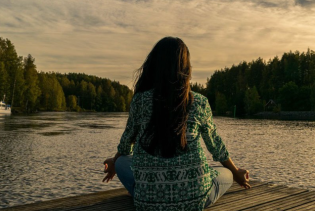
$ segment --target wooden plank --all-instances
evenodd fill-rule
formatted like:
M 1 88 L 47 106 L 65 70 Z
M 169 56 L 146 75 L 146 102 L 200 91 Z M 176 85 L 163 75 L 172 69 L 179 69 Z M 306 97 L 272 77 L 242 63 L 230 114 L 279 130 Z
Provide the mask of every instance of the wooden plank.
M 120 196 L 116 196 L 112 198 L 108 199 L 108 198 L 102 200 L 101 202 L 94 204 L 86 206 L 82 206 L 73 208 L 69 208 L 65 209 L 68 211 L 85 210 L 110 210 L 114 211 L 119 210 L 134 210 L 133 202 L 132 197 L 129 196 L 125 194 L 125 195 Z
M 304 191 L 305 190 L 295 189 L 290 189 L 290 191 L 289 192 L 287 187 L 281 186 L 270 186 L 268 187 L 258 194 L 251 194 L 251 192 L 254 192 L 254 189 L 247 190 L 239 193 L 240 196 L 242 195 L 243 197 L 239 197 L 238 200 L 234 200 L 232 201 L 228 199 L 224 199 L 228 197 L 228 195 L 221 199 L 223 200 L 229 200 L 229 203 L 219 203 L 214 204 L 215 209 L 220 210 L 231 210 L 231 206 L 234 210 L 242 210 L 244 209 L 253 207 L 261 204 L 269 202 L 295 194 L 299 193 Z
M 315 199 L 314 201 L 310 201 L 307 203 L 302 204 L 291 208 L 285 210 L 296 211 L 306 211 L 310 210 L 314 211 L 315 209 Z
M 269 202 L 266 204 L 261 204 L 257 206 L 246 209 L 243 210 L 250 210 L 254 209 L 258 211 L 267 211 L 280 210 L 284 210 L 297 206 L 301 205 L 310 201 L 315 200 L 315 192 L 306 191 L 305 189 L 305 191 L 300 193 L 276 200 L 272 201 L 274 202 Z
M 226 194 L 221 197 L 220 200 L 215 203 L 215 207 L 216 206 L 224 204 L 228 204 L 231 203 L 235 201 L 240 201 L 244 199 L 244 198 L 249 199 L 262 196 L 260 195 L 264 193 L 266 193 L 265 194 L 271 191 L 273 191 L 273 189 L 281 189 L 286 187 L 280 186 L 271 186 L 268 184 L 264 184 L 248 190 L 241 189 L 237 192 L 229 193 Z
M 225 193 L 228 193 L 238 191 L 244 190 L 243 189 L 243 188 L 235 182 L 234 182 L 230 189 Z M 269 184 L 267 183 L 262 183 L 257 181 L 253 181 L 250 183 L 252 188 L 257 187 L 259 186 Z
M 315 192 L 305 190 L 274 185 L 266 183 L 255 182 L 251 182 L 252 189 L 246 190 L 234 183 L 227 193 L 222 197 L 212 206 L 204 210 L 218 210 L 222 211 L 226 210 L 230 211 L 243 210 L 293 210 L 315 210 Z M 2 209 L 0 211 L 22 211 L 20 210 L 35 211 L 43 210 L 50 211 L 102 211 L 106 210 L 115 211 L 134 211 L 133 201 L 131 197 L 127 195 L 127 191 L 123 188 L 111 190 L 79 196 L 70 197 L 25 205 Z
M 265 204 L 277 199 L 285 197 L 286 196 L 280 195 L 274 195 L 270 196 L 269 194 L 263 194 L 259 197 L 255 198 L 245 198 L 242 200 L 237 201 L 233 203 L 226 204 L 223 206 L 219 206 L 219 209 L 222 210 L 229 210 L 231 206 L 235 210 L 240 210 L 247 209 L 254 210 L 254 206 L 255 207 L 258 205 Z
M 116 189 L 95 193 L 87 194 L 79 196 L 68 197 L 59 199 L 52 200 L 34 203 L 32 204 L 21 205 L 13 207 L 1 209 L 1 211 L 20 211 L 24 210 L 31 211 L 46 210 L 59 209 L 59 210 L 73 207 L 82 206 L 86 206 L 94 204 L 99 203 L 105 200 L 105 201 L 118 200 L 120 196 L 121 197 L 128 197 L 126 189 L 122 188 L 118 189 Z

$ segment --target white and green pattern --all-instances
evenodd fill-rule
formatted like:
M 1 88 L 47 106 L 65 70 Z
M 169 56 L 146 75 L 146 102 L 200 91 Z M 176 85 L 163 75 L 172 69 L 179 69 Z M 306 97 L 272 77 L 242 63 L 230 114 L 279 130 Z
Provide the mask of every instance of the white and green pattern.
M 224 161 L 229 158 L 229 154 L 223 142 L 216 132 L 216 128 L 212 120 L 212 113 L 207 98 L 200 94 L 193 92 L 194 99 L 190 109 L 187 124 L 187 131 L 186 133 L 189 150 L 183 154 L 173 158 L 165 158 L 153 156 L 144 151 L 138 142 L 148 123 L 152 112 L 152 106 L 153 90 L 136 94 L 133 98 L 125 132 L 123 134 L 118 147 L 118 153 L 125 155 L 133 154 L 133 165 L 132 167 L 136 184 L 135 189 L 134 203 L 138 211 L 174 211 L 189 210 L 193 211 L 202 210 L 212 187 L 212 179 L 218 175 L 218 172 L 212 169 L 208 164 L 200 142 L 202 136 L 207 148 L 213 156 L 214 161 Z M 135 140 L 135 144 L 133 147 L 130 140 Z

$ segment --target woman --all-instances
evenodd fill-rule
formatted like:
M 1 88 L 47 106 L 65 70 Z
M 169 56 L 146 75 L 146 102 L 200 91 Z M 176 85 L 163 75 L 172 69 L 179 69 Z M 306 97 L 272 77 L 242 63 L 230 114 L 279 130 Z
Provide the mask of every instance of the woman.
M 129 116 L 125 130 L 118 146 L 118 151 L 114 158 L 104 160 L 106 177 L 102 181 L 110 181 L 116 173 L 122 183 L 134 198 L 134 203 L 137 210 L 153 211 L 162 210 L 189 210 L 193 211 L 202 210 L 212 204 L 229 189 L 233 182 L 233 179 L 246 189 L 250 187 L 248 177 L 248 171 L 237 168 L 233 163 L 225 146 L 217 132 L 212 120 L 212 113 L 207 98 L 190 90 L 191 67 L 188 48 L 180 38 L 166 37 L 159 41 L 154 47 L 139 70 L 135 85 L 135 93 L 131 103 Z M 200 143 L 201 136 L 215 161 L 220 161 L 224 167 L 213 168 L 209 166 Z

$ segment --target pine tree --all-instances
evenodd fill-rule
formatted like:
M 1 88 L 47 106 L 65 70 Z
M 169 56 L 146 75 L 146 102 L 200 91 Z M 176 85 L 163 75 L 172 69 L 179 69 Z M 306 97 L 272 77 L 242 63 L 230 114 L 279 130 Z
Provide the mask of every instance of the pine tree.
M 37 98 L 41 95 L 41 91 L 39 87 L 38 74 L 36 69 L 35 60 L 29 53 L 28 57 L 24 58 L 24 67 L 25 89 L 25 94 L 24 92 L 25 97 L 24 101 L 25 109 L 28 112 L 32 111 L 36 108 Z
M 248 88 L 248 90 L 246 90 L 245 95 L 244 102 L 245 106 L 245 110 L 248 115 L 251 115 L 256 113 L 261 110 L 262 110 L 263 106 L 262 101 L 261 103 L 260 97 L 258 93 L 257 89 L 255 86 L 252 88 Z

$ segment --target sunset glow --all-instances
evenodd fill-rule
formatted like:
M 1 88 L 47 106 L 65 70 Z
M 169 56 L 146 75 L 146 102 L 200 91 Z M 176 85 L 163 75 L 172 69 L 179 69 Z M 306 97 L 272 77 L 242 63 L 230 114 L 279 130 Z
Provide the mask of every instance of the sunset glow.
M 305 51 L 309 48 L 315 51 L 315 28 L 314 1 L 302 0 L 281 0 L 277 1 L 263 0 L 190 0 L 176 0 L 172 1 L 154 0 L 97 0 L 93 1 L 81 0 L 50 1 L 36 0 L 1 0 L 0 15 L 0 37 L 10 39 L 14 44 L 19 55 L 24 56 L 30 54 L 35 58 L 38 71 L 52 71 L 64 73 L 73 72 L 80 72 L 107 78 L 118 81 L 131 87 L 133 71 L 140 67 L 148 53 L 159 39 L 165 36 L 174 36 L 182 38 L 190 50 L 193 69 L 192 81 L 204 84 L 214 71 L 244 61 L 249 61 L 261 57 L 267 60 L 288 51 Z

